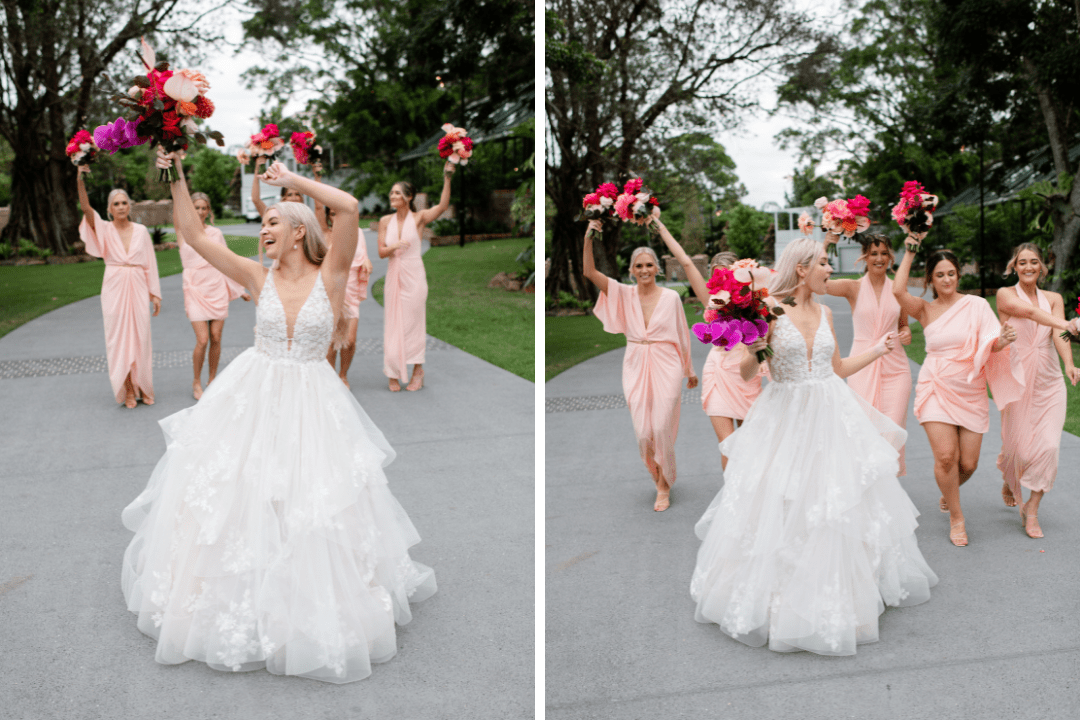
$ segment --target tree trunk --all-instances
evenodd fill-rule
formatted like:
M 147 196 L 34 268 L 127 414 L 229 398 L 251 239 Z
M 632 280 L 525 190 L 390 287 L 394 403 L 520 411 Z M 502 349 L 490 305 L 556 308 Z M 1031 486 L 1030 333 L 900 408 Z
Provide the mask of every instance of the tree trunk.
M 1051 216 L 1053 224 L 1053 238 L 1051 247 L 1054 257 L 1054 270 L 1049 289 L 1060 293 L 1068 289 L 1064 287 L 1066 269 L 1071 268 L 1071 261 L 1080 239 L 1080 178 L 1075 178 L 1068 198 L 1064 201 L 1054 204 L 1051 210 Z M 1071 298 L 1065 298 L 1066 307 L 1071 307 Z
M 42 137 L 33 130 L 19 133 L 22 141 L 13 145 L 15 156 L 12 166 L 12 196 L 9 222 L 0 234 L 0 242 L 9 243 L 16 248 L 22 238 L 57 255 L 67 255 L 72 243 L 78 239 L 78 202 L 74 180 L 75 169 L 65 156 L 54 158 L 36 142 Z

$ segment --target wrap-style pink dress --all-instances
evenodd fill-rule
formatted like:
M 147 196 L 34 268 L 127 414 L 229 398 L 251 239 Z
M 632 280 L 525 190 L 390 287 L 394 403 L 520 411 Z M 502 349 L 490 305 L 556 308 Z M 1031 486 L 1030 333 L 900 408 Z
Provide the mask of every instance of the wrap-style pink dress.
M 742 421 L 761 392 L 762 377 L 768 364 L 762 363 L 760 372 L 749 382 L 743 380 L 740 371 L 740 362 L 745 353 L 740 349 L 728 351 L 714 346 L 710 351 L 704 366 L 701 379 L 702 406 L 706 414 L 711 417 L 725 417 Z
M 907 355 L 902 345 L 897 341 L 892 351 L 849 377 L 847 381 L 850 388 L 900 427 L 906 429 L 907 408 L 912 386 L 911 372 Z M 875 295 L 869 276 L 864 275 L 860 281 L 858 294 L 852 314 L 854 337 L 850 355 L 855 356 L 870 350 L 880 338 L 890 332 L 897 332 L 901 308 L 892 291 L 892 280 L 886 277 L 879 297 Z M 899 449 L 899 477 L 906 474 L 904 446 Z
M 183 268 L 182 276 L 185 311 L 188 318 L 191 322 L 202 321 L 222 320 L 228 318 L 229 302 L 238 298 L 243 294 L 243 288 L 216 269 L 192 247 L 186 241 L 179 244 L 179 253 Z M 207 225 L 205 229 L 206 239 L 227 247 L 222 231 L 216 227 Z
M 408 379 L 407 364 L 424 364 L 426 344 L 426 303 L 428 287 L 414 213 L 409 212 L 401 228 L 400 237 L 410 243 L 408 248 L 394 250 L 388 258 L 388 266 L 384 288 L 384 373 L 388 378 Z M 397 242 L 399 235 L 399 224 L 396 214 L 391 216 L 386 233 L 386 243 Z
M 1016 498 L 1021 498 L 1021 486 L 1034 491 L 1044 491 L 1052 489 L 1057 472 L 1061 437 L 1066 416 L 1067 395 L 1058 355 L 1052 340 L 1052 328 L 1040 325 L 1033 320 L 1011 317 L 1007 322 L 1016 329 L 1017 339 L 1010 347 L 1014 374 L 1023 376 L 1026 386 L 1020 398 L 1002 409 L 1002 447 L 996 463 Z M 1038 306 L 1049 314 L 1052 307 L 1042 290 L 1037 292 Z M 1031 303 L 1030 299 L 1018 284 L 1015 292 L 1022 300 Z
M 977 296 L 961 295 L 954 305 L 923 329 L 927 355 L 918 377 L 914 407 L 916 417 L 920 423 L 940 422 L 958 426 L 980 434 L 989 429 L 988 383 L 999 410 L 1020 398 L 1024 390 L 1024 378 L 1010 361 L 1011 346 L 994 354 L 992 347 L 1000 335 L 1001 325 L 987 301 Z
M 349 273 L 346 288 L 346 296 L 344 310 L 344 317 L 348 319 L 357 319 L 359 304 L 366 299 L 370 273 L 363 264 L 367 259 L 366 245 L 364 241 L 363 232 L 361 232 Z
M 88 254 L 104 259 L 105 265 L 101 297 L 110 381 L 118 403 L 123 403 L 126 395 L 125 380 L 130 372 L 137 396 L 153 402 L 150 296 L 162 297 L 155 254 L 150 236 L 145 226 L 133 222 L 130 244 L 127 251 L 113 223 L 104 220 L 94 211 L 94 229 L 83 219 L 78 229 Z
M 676 481 L 676 467 L 674 451 L 680 416 L 682 379 L 693 375 L 690 352 L 690 335 L 680 297 L 674 290 L 663 288 L 646 328 L 636 285 L 624 285 L 609 277 L 606 292 L 602 292 L 593 311 L 608 333 L 626 334 L 627 342 L 623 365 L 623 390 L 631 415 L 642 459 L 654 478 L 660 470 L 670 485 Z

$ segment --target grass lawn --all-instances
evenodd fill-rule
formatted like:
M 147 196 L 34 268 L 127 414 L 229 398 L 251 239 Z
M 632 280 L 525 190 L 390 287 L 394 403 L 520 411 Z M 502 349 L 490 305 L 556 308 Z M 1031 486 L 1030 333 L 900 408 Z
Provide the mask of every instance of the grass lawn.
M 534 242 L 533 238 L 512 238 L 466 244 L 464 248 L 456 246 L 431 248 L 424 256 L 429 286 L 427 309 L 427 332 L 435 337 L 530 381 L 535 381 L 534 294 L 487 287 L 489 281 L 499 272 L 515 273 L 521 268 L 515 261 L 518 254 Z M 372 296 L 383 305 L 383 278 L 372 287 Z
M 570 367 L 603 353 L 626 345 L 625 335 L 605 332 L 600 321 L 592 315 L 584 316 L 545 317 L 545 381 L 549 380 Z M 689 326 L 701 321 L 700 304 L 683 305 Z M 696 338 L 691 337 L 691 342 L 697 342 Z
M 60 265 L 0 266 L 0 337 L 38 316 L 70 303 L 100 294 L 104 268 L 102 261 Z M 159 275 L 163 277 L 181 272 L 182 268 L 177 248 L 156 253 Z M 246 256 L 257 253 L 257 238 L 225 235 L 229 248 Z

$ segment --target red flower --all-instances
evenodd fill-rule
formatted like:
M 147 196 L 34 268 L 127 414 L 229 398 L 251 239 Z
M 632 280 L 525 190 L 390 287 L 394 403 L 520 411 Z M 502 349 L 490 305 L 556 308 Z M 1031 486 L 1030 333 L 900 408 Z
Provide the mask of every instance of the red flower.
M 659 206 L 659 202 L 657 198 L 654 196 L 649 199 L 648 203 L 655 206 Z
M 175 139 L 183 135 L 183 131 L 179 127 L 180 117 L 174 113 L 165 112 L 163 116 L 162 134 L 164 139 Z
M 602 197 L 607 197 L 614 200 L 618 197 L 619 193 L 617 186 L 613 183 L 608 182 L 602 184 L 597 188 L 596 193 Z
M 205 119 L 211 117 L 215 109 L 214 104 L 207 97 L 199 95 L 195 100 L 196 112 L 195 111 L 196 116 Z
M 626 183 L 623 190 L 624 194 L 633 195 L 637 194 L 641 190 L 643 183 L 642 178 L 633 178 Z
M 596 193 L 590 193 L 584 197 L 583 202 L 583 207 L 586 207 L 590 205 L 599 205 L 600 203 L 599 195 Z

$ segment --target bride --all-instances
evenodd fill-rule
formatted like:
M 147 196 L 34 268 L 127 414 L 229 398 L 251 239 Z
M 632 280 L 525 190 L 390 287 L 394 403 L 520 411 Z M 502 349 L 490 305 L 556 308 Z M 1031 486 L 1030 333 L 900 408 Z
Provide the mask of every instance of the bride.
M 829 309 L 813 300 L 813 294 L 824 294 L 831 270 L 821 243 L 805 237 L 789 244 L 778 262 L 769 292 L 778 300 L 790 295 L 797 303 L 773 324 L 768 340 L 762 339 L 746 351 L 740 367 L 743 378 L 752 378 L 760 369 L 754 351 L 770 346 L 775 354 L 768 360 L 772 379 L 739 429 L 722 443 L 722 452 L 729 458 L 723 487 L 695 528 L 701 544 L 691 584 L 697 621 L 718 623 L 722 631 L 745 644 L 783 651 L 805 650 L 824 655 L 852 655 L 856 644 L 878 640 L 878 618 L 886 605 L 903 606 L 926 602 L 937 577 L 923 559 L 914 536 L 918 512 L 897 481 L 899 449 L 907 433 L 852 392 L 842 380 L 885 355 L 894 345 L 891 333 L 860 356 L 840 359 Z
M 260 237 L 275 265 L 271 271 L 207 239 L 191 200 L 180 162 L 175 162 L 181 178 L 171 186 L 179 228 L 188 244 L 228 277 L 249 289 L 257 302 L 256 344 L 230 363 L 195 405 L 161 421 L 168 447 L 144 490 L 122 513 L 125 526 L 136 533 L 124 556 L 122 586 L 129 610 L 138 614 L 138 629 L 157 640 L 156 660 L 169 665 L 197 659 L 218 670 L 247 671 L 265 667 L 269 672 L 341 683 L 362 679 L 371 673 L 371 663 L 387 661 L 396 653 L 395 625 L 410 621 L 409 602 L 428 598 L 437 588 L 432 570 L 409 559 L 408 548 L 420 540 L 408 517 L 388 489 L 383 469 L 395 456 L 383 436 L 325 361 L 332 334 L 341 321 L 347 277 L 358 238 L 358 201 L 343 191 L 297 176 L 277 162 L 265 172 L 263 181 L 310 195 L 337 212 L 328 252 L 313 212 L 301 203 L 279 203 L 265 212 Z M 161 155 L 158 166 L 168 168 L 175 155 Z

